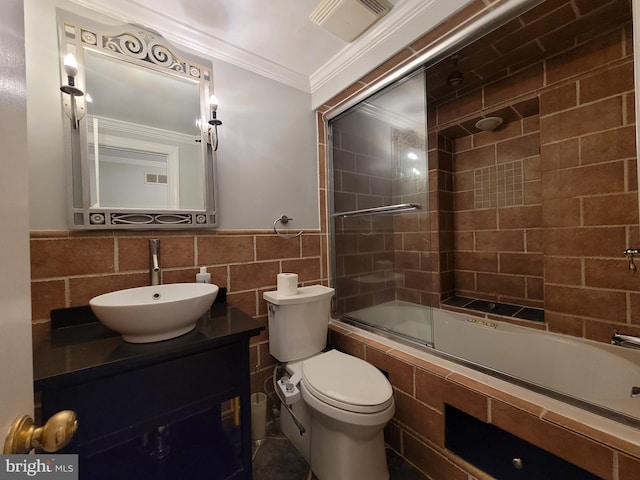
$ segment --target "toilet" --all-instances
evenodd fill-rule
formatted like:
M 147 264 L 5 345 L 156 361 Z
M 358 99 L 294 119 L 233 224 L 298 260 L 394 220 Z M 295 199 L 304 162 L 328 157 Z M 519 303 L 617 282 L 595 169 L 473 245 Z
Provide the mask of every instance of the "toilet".
M 292 379 L 301 379 L 298 385 L 300 394 L 290 406 L 298 422 L 305 429 L 303 434 L 287 410 L 282 408 L 282 430 L 307 461 L 319 480 L 388 480 L 389 476 L 384 445 L 383 430 L 395 412 L 392 387 L 385 376 L 377 368 L 361 359 L 335 350 L 325 351 L 331 301 L 335 289 L 319 285 L 298 288 L 297 293 L 289 295 L 273 291 L 262 294 L 268 305 L 268 318 L 271 355 L 282 363 Z

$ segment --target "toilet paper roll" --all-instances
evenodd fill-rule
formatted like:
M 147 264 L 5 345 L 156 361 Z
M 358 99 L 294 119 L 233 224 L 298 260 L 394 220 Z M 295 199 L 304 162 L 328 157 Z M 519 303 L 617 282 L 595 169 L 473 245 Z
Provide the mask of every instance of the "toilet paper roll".
M 282 273 L 277 275 L 277 293 L 281 296 L 287 296 L 294 295 L 298 293 L 298 275 L 293 273 Z

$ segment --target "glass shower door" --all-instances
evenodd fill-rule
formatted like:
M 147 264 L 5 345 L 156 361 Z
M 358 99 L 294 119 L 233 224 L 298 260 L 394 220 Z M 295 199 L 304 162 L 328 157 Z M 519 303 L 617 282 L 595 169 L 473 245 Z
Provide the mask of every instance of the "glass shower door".
M 420 70 L 329 121 L 331 163 L 332 237 L 333 284 L 336 288 L 337 314 L 346 319 L 399 335 L 424 344 L 432 344 L 431 306 L 437 300 L 432 277 L 432 259 L 438 256 L 432 247 L 429 202 L 428 143 L 427 139 L 425 73 Z

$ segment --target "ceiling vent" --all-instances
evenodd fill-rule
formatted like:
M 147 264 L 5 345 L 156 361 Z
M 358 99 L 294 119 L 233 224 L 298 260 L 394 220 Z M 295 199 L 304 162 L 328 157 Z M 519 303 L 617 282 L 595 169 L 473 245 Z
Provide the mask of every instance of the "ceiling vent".
M 323 0 L 309 16 L 312 21 L 342 39 L 348 42 L 352 41 L 372 26 L 372 25 L 389 12 L 390 7 L 382 3 L 378 0 Z

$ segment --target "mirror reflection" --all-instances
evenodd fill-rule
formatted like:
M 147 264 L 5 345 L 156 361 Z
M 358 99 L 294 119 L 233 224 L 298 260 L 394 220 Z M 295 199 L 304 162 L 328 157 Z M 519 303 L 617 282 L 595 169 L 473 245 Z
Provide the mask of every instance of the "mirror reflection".
M 204 209 L 204 185 L 198 180 L 204 177 L 200 137 L 200 112 L 198 84 L 193 81 L 170 76 L 123 62 L 89 50 L 85 54 L 85 79 L 87 95 L 88 135 L 91 201 L 92 207 L 118 207 L 172 209 Z

